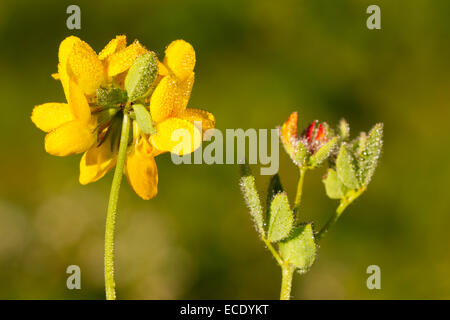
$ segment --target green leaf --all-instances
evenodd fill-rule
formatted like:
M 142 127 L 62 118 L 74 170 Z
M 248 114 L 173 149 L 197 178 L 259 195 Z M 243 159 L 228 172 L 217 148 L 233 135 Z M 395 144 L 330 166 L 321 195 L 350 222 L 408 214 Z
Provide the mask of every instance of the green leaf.
M 146 134 L 153 134 L 155 133 L 155 129 L 153 125 L 150 113 L 144 105 L 140 104 L 134 104 L 133 107 L 134 113 L 135 111 L 136 120 L 141 131 L 145 133 Z
M 348 151 L 347 144 L 343 143 L 338 154 L 336 162 L 336 168 L 337 174 L 339 178 L 343 183 L 347 187 L 351 189 L 359 189 L 359 183 L 356 174 L 354 166 L 354 160 L 352 154 Z
M 361 132 L 359 136 L 350 143 L 348 145 L 349 150 L 352 150 L 356 158 L 359 158 L 364 150 L 366 146 L 367 142 L 367 135 L 365 132 Z
M 330 168 L 329 167 L 327 175 L 325 179 L 323 179 L 323 182 L 325 186 L 327 196 L 332 199 L 342 199 L 344 196 L 346 192 L 346 188 L 339 178 L 336 171 Z
M 126 103 L 128 99 L 126 91 L 123 90 L 119 88 L 112 88 L 108 89 L 104 88 L 100 88 L 96 90 L 97 99 L 97 103 L 101 106 L 113 106 L 118 105 L 124 103 Z
M 358 160 L 359 168 L 358 175 L 363 186 L 367 186 L 368 185 L 375 170 L 381 153 L 383 141 L 383 124 L 379 123 L 374 126 L 369 133 L 367 140 Z
M 286 192 L 283 192 L 276 194 L 271 203 L 268 220 L 269 221 L 268 230 L 268 240 L 271 242 L 276 242 L 281 240 L 287 237 L 292 229 L 293 221 L 293 213 L 290 208 L 288 198 Z
M 137 58 L 134 63 L 129 70 L 125 79 L 125 88 L 128 94 L 129 100 L 131 102 L 135 101 L 140 98 L 144 97 L 149 94 L 152 88 L 156 78 L 158 71 L 158 61 L 156 56 L 154 52 L 149 52 L 142 55 Z
M 240 167 L 241 171 L 240 186 L 245 200 L 255 224 L 257 230 L 261 237 L 265 235 L 264 228 L 264 224 L 263 211 L 259 195 L 256 188 L 255 179 L 252 173 L 248 164 L 241 164 Z
M 312 224 L 308 223 L 294 228 L 293 231 L 289 237 L 279 243 L 279 250 L 282 258 L 301 272 L 305 272 L 313 265 L 316 254 L 316 246 L 313 233 Z
M 333 150 L 337 143 L 338 138 L 334 137 L 320 148 L 319 150 L 310 157 L 310 165 L 313 167 L 317 167 L 323 163 L 329 156 Z
M 273 176 L 272 176 L 268 186 L 266 202 L 266 205 L 267 215 L 269 215 L 269 210 L 273 199 L 275 195 L 279 193 L 284 191 L 282 186 L 281 183 L 278 173 Z

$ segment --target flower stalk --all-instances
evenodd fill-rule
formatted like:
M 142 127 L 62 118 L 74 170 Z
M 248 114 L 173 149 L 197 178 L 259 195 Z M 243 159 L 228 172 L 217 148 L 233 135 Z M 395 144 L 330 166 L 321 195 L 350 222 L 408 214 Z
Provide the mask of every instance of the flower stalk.
M 117 212 L 117 206 L 125 161 L 127 153 L 127 147 L 130 129 L 130 118 L 126 110 L 124 111 L 121 134 L 117 160 L 116 166 L 112 183 L 108 205 L 107 214 L 105 236 L 105 252 L 104 256 L 105 286 L 106 296 L 107 300 L 116 300 L 114 274 L 114 239 L 115 223 Z
M 316 237 L 316 242 L 319 242 L 323 237 L 329 230 L 329 229 L 333 227 L 340 217 L 346 208 L 357 198 L 364 192 L 366 188 L 364 187 L 363 187 L 347 198 L 342 199 L 334 214 L 327 222 L 317 234 Z
M 297 188 L 296 196 L 294 204 L 294 214 L 296 219 L 299 220 L 299 211 L 302 197 L 302 193 L 304 181 L 305 174 L 307 170 L 307 167 L 301 167 L 300 166 L 299 171 L 300 174 L 298 183 Z

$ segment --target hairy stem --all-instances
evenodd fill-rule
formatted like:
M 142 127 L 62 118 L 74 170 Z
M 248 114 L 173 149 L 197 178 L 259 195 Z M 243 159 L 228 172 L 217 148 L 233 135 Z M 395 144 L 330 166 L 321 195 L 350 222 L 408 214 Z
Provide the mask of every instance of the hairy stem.
M 295 268 L 291 266 L 288 262 L 283 261 L 279 255 L 277 254 L 279 258 L 278 263 L 281 267 L 282 271 L 282 280 L 280 296 L 280 300 L 290 300 L 291 291 L 293 275 Z M 296 196 L 294 204 L 294 216 L 297 222 L 300 221 L 300 217 L 299 211 L 302 197 L 302 193 L 304 181 L 305 174 L 307 170 L 307 167 L 299 167 L 299 178 L 297 188 Z
M 286 263 L 282 265 L 282 279 L 280 296 L 280 300 L 290 300 L 291 295 L 292 281 L 293 275 L 295 270 L 296 269 L 291 266 Z
M 128 140 L 130 128 L 130 118 L 126 111 L 124 112 L 121 135 L 116 166 L 112 183 L 108 205 L 107 214 L 105 236 L 105 249 L 104 262 L 106 299 L 111 300 L 116 300 L 114 274 L 114 234 L 115 222 L 117 211 L 117 206 L 121 182 L 122 180 L 124 165 L 126 157 Z
M 265 244 L 276 260 L 279 265 L 281 266 L 283 265 L 283 261 L 278 253 L 270 242 L 269 240 L 264 237 L 262 237 L 262 240 Z

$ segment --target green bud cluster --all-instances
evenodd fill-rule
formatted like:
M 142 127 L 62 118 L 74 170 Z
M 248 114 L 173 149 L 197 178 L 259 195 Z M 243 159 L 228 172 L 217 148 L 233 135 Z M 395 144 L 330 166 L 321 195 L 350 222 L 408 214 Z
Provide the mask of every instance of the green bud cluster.
M 155 133 L 154 125 L 149 111 L 149 107 L 145 105 L 145 101 L 152 93 L 157 84 L 158 66 L 158 61 L 155 52 L 148 52 L 138 57 L 130 68 L 126 76 L 123 89 L 114 83 L 111 87 L 97 89 L 96 94 L 96 102 L 93 107 L 93 114 L 97 115 L 97 120 L 99 131 L 104 128 L 109 128 L 105 135 L 101 136 L 99 144 L 103 143 L 106 138 L 109 134 L 118 134 L 120 130 L 121 124 L 116 124 L 114 120 L 123 118 L 119 115 L 123 112 L 128 112 L 133 120 L 137 122 L 139 129 L 145 134 L 151 135 Z M 118 139 L 111 139 L 113 145 L 117 144 Z

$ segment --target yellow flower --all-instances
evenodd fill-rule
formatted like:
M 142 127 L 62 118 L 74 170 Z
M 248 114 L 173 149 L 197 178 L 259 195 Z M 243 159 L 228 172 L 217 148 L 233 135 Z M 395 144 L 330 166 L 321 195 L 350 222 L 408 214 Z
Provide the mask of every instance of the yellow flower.
M 112 39 L 98 55 L 88 44 L 74 36 L 66 38 L 60 45 L 58 71 L 53 77 L 61 81 L 66 98 L 68 103 L 46 103 L 35 107 L 32 114 L 32 120 L 38 128 L 48 133 L 45 139 L 45 148 L 48 153 L 59 156 L 84 153 L 80 163 L 80 184 L 87 184 L 98 180 L 114 167 L 117 161 L 120 130 L 123 112 L 130 112 L 133 118 L 133 102 L 122 101 L 112 107 L 101 104 L 99 91 L 116 89 L 124 92 L 124 82 L 129 70 L 137 58 L 149 51 L 137 41 L 127 46 L 126 37 L 122 35 Z M 182 40 L 176 40 L 167 47 L 164 60 L 158 63 L 158 74 L 153 86 L 153 92 L 142 100 L 151 117 L 155 130 L 155 134 L 147 134 L 139 126 L 137 121 L 133 121 L 132 130 L 132 138 L 128 146 L 124 172 L 135 192 L 144 199 L 149 199 L 157 195 L 158 174 L 154 157 L 165 152 L 176 152 L 180 155 L 191 153 L 201 145 L 203 132 L 215 126 L 215 120 L 213 115 L 203 110 L 187 108 L 194 80 L 195 52 L 190 44 Z M 173 141 L 173 133 L 180 129 L 189 134 L 187 139 Z M 173 149 L 182 142 L 181 149 Z M 201 127 L 196 125 L 201 122 Z

